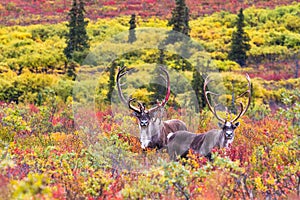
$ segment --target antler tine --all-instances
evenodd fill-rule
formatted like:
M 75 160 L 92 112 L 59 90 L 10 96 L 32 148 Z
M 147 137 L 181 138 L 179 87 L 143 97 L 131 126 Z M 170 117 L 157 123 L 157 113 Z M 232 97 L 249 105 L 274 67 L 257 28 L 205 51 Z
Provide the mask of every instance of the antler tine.
M 206 91 L 206 94 L 211 94 L 216 96 L 220 96 L 221 95 L 210 91 Z
M 145 106 L 140 102 L 138 102 L 138 104 L 140 111 L 144 111 L 145 110 Z
M 232 123 L 239 119 L 243 114 L 244 113 L 243 110 L 244 110 L 242 102 L 239 102 L 241 107 L 241 110 L 239 114 L 232 120 L 229 122 L 233 122 Z
M 162 75 L 160 73 L 161 78 L 162 76 L 163 78 L 166 83 L 167 90 L 166 94 L 165 99 L 160 102 L 157 99 L 157 106 L 154 107 L 148 110 L 149 112 L 153 112 L 155 111 L 162 106 L 164 106 L 167 102 L 169 99 L 171 90 L 170 89 L 170 79 L 169 74 L 167 70 L 161 66 L 160 65 L 160 69 L 166 74 L 166 78 Z
M 207 76 L 205 80 L 203 88 L 204 88 L 205 95 L 210 94 L 217 96 L 219 96 L 221 95 L 210 91 L 206 91 L 207 84 L 213 80 L 209 80 L 209 76 Z
M 241 110 L 238 116 L 231 121 L 231 122 L 235 122 L 236 121 L 242 116 L 245 114 L 249 107 L 251 102 L 251 95 L 252 97 L 251 90 L 251 80 L 248 74 L 246 74 L 246 78 L 248 83 L 248 90 L 244 92 L 236 98 L 239 98 L 245 95 L 246 94 L 248 94 L 248 102 L 244 110 L 242 102 L 240 102 Z
M 121 86 L 125 84 L 120 84 L 120 79 L 125 75 L 132 70 L 134 69 L 129 69 L 128 71 L 126 66 L 122 66 L 124 67 L 120 67 L 118 68 L 117 79 L 117 84 L 118 94 L 121 101 L 124 105 L 127 105 L 128 103 L 124 96 L 122 91 Z
M 126 66 L 122 66 L 124 67 L 120 67 L 119 66 L 116 80 L 117 84 L 118 94 L 121 101 L 125 106 L 128 103 L 125 98 L 122 91 L 120 83 L 121 76 L 122 77 L 128 72 L 124 70 L 126 70 Z
M 208 105 L 209 110 L 210 110 L 217 119 L 222 122 L 225 123 L 226 120 L 222 119 L 221 117 L 217 115 L 216 108 L 216 106 L 214 107 L 213 108 L 209 101 L 207 95 L 208 94 L 219 95 L 210 91 L 206 91 L 207 84 L 212 81 L 209 78 L 209 76 L 207 76 L 204 82 L 203 90 L 204 92 L 205 99 Z
M 213 112 L 212 112 L 216 118 L 220 121 L 224 123 L 226 122 L 226 120 L 222 118 L 217 115 L 216 107 L 221 104 L 217 104 L 217 105 L 213 107 Z
M 154 112 L 159 108 L 165 105 L 169 99 L 171 90 L 170 87 L 170 79 L 169 74 L 167 70 L 161 66 L 160 65 L 160 69 L 166 74 L 166 79 L 165 77 L 161 75 L 159 75 L 163 77 L 164 81 L 166 81 L 166 84 L 167 90 L 165 98 L 160 103 L 157 99 L 156 102 L 157 100 L 157 105 L 154 107 L 148 110 L 148 112 Z
M 231 118 L 231 113 L 228 112 L 228 107 L 226 105 L 225 109 L 226 115 L 226 121 L 228 118 L 228 114 Z
M 164 106 L 167 102 L 170 96 L 170 91 L 171 93 L 170 86 L 170 79 L 169 74 L 167 70 L 161 66 L 160 65 L 160 69 L 166 74 L 166 78 L 164 77 L 163 77 L 166 82 L 167 92 L 165 98 L 160 104 L 160 106 Z
M 128 107 L 132 110 L 136 112 L 141 113 L 141 108 L 139 109 L 134 106 L 131 105 L 131 102 L 136 100 L 134 99 L 136 98 L 130 98 L 128 101 Z M 140 102 L 139 105 L 140 107 Z

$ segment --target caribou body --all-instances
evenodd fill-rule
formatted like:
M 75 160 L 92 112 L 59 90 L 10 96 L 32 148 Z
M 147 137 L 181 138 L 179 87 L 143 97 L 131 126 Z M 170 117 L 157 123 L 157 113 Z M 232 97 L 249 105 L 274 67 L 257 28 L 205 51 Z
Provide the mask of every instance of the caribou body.
M 246 76 L 248 83 L 248 90 L 240 95 L 238 98 L 248 93 L 248 103 L 245 109 L 243 105 L 240 101 L 241 110 L 239 114 L 232 120 L 228 121 L 222 118 L 217 114 L 216 110 L 216 106 L 213 108 L 208 99 L 207 94 L 219 95 L 206 90 L 206 86 L 211 81 L 206 77 L 203 90 L 205 95 L 205 99 L 210 110 L 219 121 L 218 126 L 219 124 L 220 129 L 214 129 L 202 134 L 198 134 L 186 131 L 179 131 L 172 133 L 168 134 L 168 144 L 167 146 L 169 155 L 172 160 L 175 160 L 179 157 L 185 157 L 190 149 L 202 155 L 210 158 L 210 153 L 212 149 L 216 147 L 219 148 L 229 147 L 229 145 L 233 142 L 234 138 L 234 130 L 238 127 L 240 123 L 236 122 L 241 116 L 245 114 L 250 104 L 251 100 L 251 84 L 249 75 Z
M 161 70 L 166 74 L 166 78 L 162 77 L 165 79 L 167 86 L 167 92 L 165 98 L 162 102 L 157 102 L 157 105 L 149 109 L 146 109 L 145 105 L 137 101 L 138 107 L 132 105 L 132 103 L 135 99 L 126 100 L 122 92 L 120 80 L 122 76 L 123 76 L 130 71 L 125 69 L 127 67 L 122 67 L 118 69 L 117 80 L 117 84 L 118 94 L 121 101 L 126 105 L 133 111 L 133 115 L 137 118 L 139 123 L 140 136 L 141 148 L 155 148 L 160 149 L 166 146 L 168 141 L 167 136 L 169 133 L 174 132 L 181 130 L 187 130 L 186 125 L 182 120 L 174 119 L 163 121 L 162 117 L 164 112 L 164 107 L 168 100 L 170 95 L 170 80 L 168 72 L 163 68 L 161 66 Z

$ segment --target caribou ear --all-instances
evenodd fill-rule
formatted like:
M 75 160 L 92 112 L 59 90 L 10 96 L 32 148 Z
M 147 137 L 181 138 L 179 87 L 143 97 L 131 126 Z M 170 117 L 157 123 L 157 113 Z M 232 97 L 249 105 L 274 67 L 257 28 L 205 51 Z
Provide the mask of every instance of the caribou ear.
M 139 117 L 139 113 L 134 111 L 132 112 L 132 116 L 137 117 Z
M 147 112 L 149 114 L 150 118 L 155 118 L 156 116 L 156 111 L 152 110 L 151 110 Z
M 237 128 L 240 124 L 240 122 L 237 122 L 234 124 L 235 128 Z
M 219 122 L 218 121 L 218 126 L 221 128 L 223 128 L 223 123 Z

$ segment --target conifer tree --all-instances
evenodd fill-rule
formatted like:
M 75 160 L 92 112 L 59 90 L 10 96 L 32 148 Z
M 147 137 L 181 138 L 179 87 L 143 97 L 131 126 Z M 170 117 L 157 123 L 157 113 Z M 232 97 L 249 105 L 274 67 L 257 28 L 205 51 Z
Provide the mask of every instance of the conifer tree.
M 88 23 L 88 22 L 84 20 L 85 9 L 84 8 L 84 0 L 73 0 L 73 2 L 71 10 L 69 11 L 69 15 L 70 19 L 68 24 L 69 30 L 68 34 L 66 36 L 67 47 L 64 49 L 64 53 L 68 60 L 72 59 L 80 63 L 80 59 L 76 58 L 74 58 L 74 53 L 81 53 L 90 48 L 88 42 L 89 38 L 86 31 L 86 27 Z
M 187 6 L 186 5 L 185 0 L 175 0 L 176 5 L 173 11 L 172 12 L 172 16 L 170 20 L 168 22 L 168 26 L 173 26 L 173 31 L 176 31 L 181 33 L 187 36 L 189 36 L 190 29 L 189 24 L 189 10 Z
M 234 90 L 235 92 L 235 81 L 233 80 L 231 81 L 232 87 L 232 91 L 231 98 L 232 96 L 231 101 L 231 105 L 229 107 L 229 112 L 233 114 L 236 114 L 237 113 L 237 109 L 235 105 L 236 98 L 235 95 Z
M 233 32 L 231 41 L 231 45 L 230 50 L 228 55 L 228 59 L 237 62 L 240 66 L 244 66 L 246 63 L 247 56 L 246 52 L 250 50 L 250 46 L 248 42 L 250 41 L 250 39 L 248 35 L 244 30 L 244 26 L 245 26 L 244 20 L 243 9 L 241 8 L 239 12 L 238 17 L 236 24 L 236 31 Z
M 78 35 L 78 51 L 82 51 L 90 48 L 88 41 L 89 41 L 89 38 L 87 34 L 86 28 L 88 24 L 88 21 L 85 21 L 84 17 L 86 12 L 84 6 L 84 0 L 79 0 L 78 15 L 78 21 L 77 25 Z
M 107 94 L 106 99 L 107 102 L 111 102 L 111 99 L 112 95 L 115 85 L 115 77 L 116 69 L 118 64 L 115 62 L 113 62 L 109 70 L 109 75 L 108 90 L 109 90 Z
M 134 14 L 132 14 L 129 22 L 130 27 L 129 28 L 129 33 L 128 42 L 133 43 L 135 41 L 136 41 L 135 29 L 136 27 L 136 15 Z
M 72 8 L 71 9 L 68 14 L 70 18 L 69 23 L 67 26 L 69 27 L 69 32 L 66 36 L 67 47 L 64 49 L 64 53 L 68 60 L 72 58 L 72 53 L 74 52 L 76 44 L 76 38 L 77 16 L 77 0 L 73 0 Z
M 203 92 L 204 80 L 199 71 L 195 68 L 194 68 L 193 72 L 192 87 L 195 92 L 196 98 L 198 103 L 194 102 L 196 112 L 198 112 L 204 108 L 206 104 L 205 102 L 205 98 Z
M 165 96 L 167 88 L 166 89 L 165 81 L 162 77 L 162 72 L 159 66 L 160 65 L 157 65 L 154 70 L 153 77 L 147 89 L 148 89 L 149 92 L 153 92 L 153 93 L 150 97 L 150 101 L 152 102 L 156 102 L 156 100 L 160 100 L 161 101 Z
M 164 61 L 165 57 L 164 49 L 161 48 L 160 47 L 159 52 L 158 64 L 163 65 L 165 64 L 165 59 Z
M 170 20 L 168 22 L 168 26 L 172 26 L 172 31 L 169 32 L 167 38 L 162 41 L 160 45 L 163 47 L 169 44 L 173 44 L 177 42 L 181 42 L 182 46 L 183 49 L 187 41 L 188 43 L 190 39 L 189 32 L 190 32 L 189 21 L 189 10 L 187 6 L 186 5 L 185 0 L 175 0 L 175 7 L 172 12 L 172 16 Z M 174 59 L 177 67 L 181 70 L 189 70 L 190 66 L 182 57 L 178 55 L 174 55 Z M 179 33 L 177 32 L 181 33 L 183 34 L 177 34 Z

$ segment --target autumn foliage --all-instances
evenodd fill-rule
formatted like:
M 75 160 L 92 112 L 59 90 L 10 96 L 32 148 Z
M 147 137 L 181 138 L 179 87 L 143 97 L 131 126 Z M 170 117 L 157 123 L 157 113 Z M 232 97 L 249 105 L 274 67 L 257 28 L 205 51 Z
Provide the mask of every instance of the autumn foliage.
M 192 55 L 190 63 L 169 52 L 165 52 L 165 60 L 169 70 L 178 73 L 172 75 L 171 95 L 166 107 L 166 119 L 176 118 L 184 121 L 190 130 L 199 134 L 217 127 L 216 119 L 207 108 L 201 109 L 196 114 L 193 100 L 189 99 L 189 85 L 193 76 L 191 69 L 185 69 L 187 63 L 192 67 L 203 66 L 212 71 L 212 75 L 220 75 L 220 82 L 215 88 L 228 92 L 219 98 L 230 103 L 233 97 L 228 91 L 238 93 L 244 90 L 244 76 L 247 72 L 251 78 L 252 88 L 252 97 L 251 104 L 245 115 L 239 119 L 240 125 L 236 130 L 233 144 L 227 149 L 212 149 L 212 162 L 196 152 L 190 151 L 186 159 L 181 159 L 176 162 L 171 161 L 166 150 L 142 149 L 139 139 L 139 132 L 136 119 L 131 115 L 126 106 L 114 105 L 116 99 L 107 99 L 109 74 L 108 66 L 94 66 L 90 68 L 74 63 L 74 73 L 80 71 L 90 75 L 97 72 L 103 72 L 95 87 L 90 79 L 77 81 L 67 76 L 66 59 L 62 51 L 66 47 L 65 38 L 67 31 L 65 23 L 71 0 L 58 1 L 36 0 L 5 0 L 0 2 L 0 100 L 0 199 L 86 199 L 90 200 L 113 199 L 299 199 L 300 191 L 300 163 L 299 158 L 300 106 L 299 57 L 300 41 L 299 37 L 300 25 L 299 10 L 300 4 L 289 0 L 264 1 L 244 1 L 245 31 L 249 34 L 251 47 L 245 68 L 241 68 L 236 62 L 227 60 L 231 35 L 234 30 L 235 14 L 241 1 L 233 0 L 208 0 L 200 1 L 186 0 L 191 12 L 190 29 L 190 36 L 205 49 L 204 56 L 208 55 L 209 59 L 199 60 L 197 55 L 202 55 L 197 48 L 181 49 L 184 53 Z M 103 43 L 105 47 L 119 48 L 109 38 L 128 30 L 129 17 L 134 10 L 136 14 L 137 26 L 167 29 L 167 21 L 174 6 L 173 1 L 144 0 L 140 1 L 102 0 L 88 0 L 86 8 L 90 22 L 87 29 L 92 49 Z M 147 81 L 151 74 L 149 68 L 153 67 L 159 58 L 159 51 L 155 49 L 143 49 L 123 55 L 114 61 L 136 68 L 140 76 Z M 126 86 L 135 86 L 135 96 L 149 104 L 151 92 L 144 84 L 140 89 L 136 84 L 140 79 L 130 76 Z M 146 35 L 143 30 L 137 33 L 143 43 L 157 41 L 158 35 Z M 136 44 L 134 42 L 123 45 L 129 49 Z M 283 4 L 288 6 L 275 7 Z M 82 85 L 75 85 L 81 81 Z
M 72 3 L 72 0 L 58 0 L 54 1 L 38 0 L 24 1 L 26 0 L 3 0 L 0 4 L 0 14 L 1 18 L 0 23 L 8 25 L 17 24 L 24 25 L 42 23 L 55 23 L 65 21 L 69 8 Z M 145 17 L 158 16 L 164 18 L 171 15 L 171 9 L 175 6 L 175 2 L 166 0 L 162 1 L 154 0 L 132 0 L 128 1 L 118 0 L 86 0 L 87 8 L 88 18 L 95 20 L 99 18 L 111 18 L 122 15 L 130 15 L 133 13 Z M 236 13 L 242 5 L 245 8 L 253 6 L 254 3 L 257 8 L 273 8 L 279 5 L 287 5 L 293 3 L 293 0 L 279 0 L 273 1 L 269 0 L 249 1 L 241 2 L 237 0 L 228 0 L 224 1 L 218 0 L 207 0 L 203 1 L 187 0 L 186 3 L 190 8 L 192 17 L 195 17 L 209 15 L 213 13 L 225 10 Z
M 158 152 L 149 149 L 145 151 L 141 150 L 138 138 L 125 132 L 120 129 L 121 123 L 108 111 L 99 111 L 97 115 L 103 125 L 98 132 L 91 135 L 75 129 L 74 124 L 66 121 L 71 114 L 66 111 L 69 105 L 62 105 L 61 109 L 49 114 L 51 107 L 30 105 L 2 104 L 0 112 L 1 120 L 1 152 L 2 159 L 0 163 L 1 168 L 1 195 L 8 196 L 12 199 L 24 198 L 63 199 L 74 199 L 81 198 L 88 199 L 169 198 L 179 199 L 184 198 L 226 199 L 231 198 L 237 199 L 266 198 L 292 199 L 297 197 L 299 180 L 299 154 L 297 136 L 298 126 L 294 126 L 285 118 L 271 114 L 259 120 L 252 120 L 246 116 L 242 118 L 241 125 L 236 131 L 236 138 L 232 146 L 228 149 L 213 149 L 213 163 L 195 152 L 189 152 L 188 159 L 177 162 L 171 162 L 165 152 Z M 95 141 L 88 141 L 92 137 L 100 144 L 99 149 Z M 46 123 L 34 123 L 41 118 Z M 212 120 L 206 126 L 215 126 Z M 92 148 L 96 148 L 99 153 L 95 153 Z M 109 116 L 109 121 L 103 120 Z M 60 124 L 59 129 L 56 124 Z M 128 158 L 133 160 L 128 162 Z M 121 160 L 123 164 L 119 165 Z

